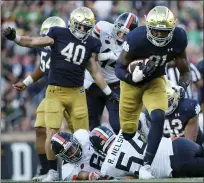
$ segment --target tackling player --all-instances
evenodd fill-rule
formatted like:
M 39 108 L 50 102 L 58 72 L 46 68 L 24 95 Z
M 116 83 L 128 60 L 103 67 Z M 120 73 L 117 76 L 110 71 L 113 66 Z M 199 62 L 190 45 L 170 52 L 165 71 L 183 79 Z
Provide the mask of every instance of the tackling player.
M 120 84 L 119 80 L 116 76 L 114 70 L 116 61 L 119 55 L 122 50 L 122 44 L 127 33 L 131 31 L 138 26 L 138 20 L 137 16 L 131 13 L 126 12 L 120 15 L 113 24 L 106 21 L 100 21 L 94 26 L 93 33 L 94 37 L 98 38 L 102 42 L 102 46 L 98 55 L 98 60 L 100 65 L 100 69 L 102 72 L 107 83 L 112 90 L 119 95 L 120 93 Z M 87 100 L 89 115 L 89 126 L 90 130 L 100 125 L 101 117 L 106 105 L 109 115 L 109 122 L 112 128 L 117 135 L 120 129 L 119 118 L 119 103 L 108 100 L 107 98 L 98 86 L 94 82 L 94 81 L 88 72 L 86 72 L 85 79 L 85 84 Z
M 142 109 L 143 103 L 150 115 L 152 123 L 148 137 L 148 144 L 146 154 L 144 160 L 144 165 L 140 170 L 139 177 L 145 179 L 153 178 L 150 167 L 153 160 L 162 136 L 165 114 L 168 107 L 168 102 L 166 92 L 166 85 L 164 76 L 166 63 L 174 59 L 176 65 L 180 72 L 180 78 L 179 85 L 182 86 L 182 90 L 186 90 L 191 80 L 191 76 L 188 59 L 187 59 L 185 50 L 187 46 L 187 37 L 185 31 L 181 28 L 175 26 L 176 21 L 172 12 L 167 7 L 161 6 L 157 6 L 151 10 L 146 17 L 146 26 L 141 26 L 128 33 L 126 37 L 126 40 L 123 45 L 123 50 L 121 53 L 115 68 L 116 75 L 121 81 L 120 109 L 119 113 L 120 119 L 120 124 L 124 138 L 127 140 L 131 139 L 135 134 L 138 127 L 138 120 Z M 127 70 L 128 65 L 133 61 L 142 58 L 149 58 L 149 61 L 145 64 L 144 62 L 136 66 L 132 75 Z
M 88 129 L 88 117 L 86 97 L 83 85 L 84 79 L 84 73 L 85 67 L 89 71 L 97 84 L 109 98 L 111 100 L 117 100 L 117 96 L 114 94 L 106 83 L 95 61 L 96 54 L 99 53 L 101 45 L 100 41 L 90 35 L 92 29 L 94 25 L 95 19 L 93 12 L 89 8 L 81 7 L 74 10 L 71 14 L 69 28 L 53 27 L 46 31 L 46 36 L 33 38 L 26 36 L 18 36 L 13 28 L 6 28 L 3 33 L 6 38 L 15 42 L 19 45 L 22 46 L 34 48 L 50 46 L 51 50 L 51 59 L 48 80 L 48 87 L 46 91 L 45 110 L 45 122 L 47 130 L 46 146 L 47 156 L 48 160 L 54 160 L 55 156 L 50 148 L 50 142 L 52 135 L 59 131 L 66 110 L 73 126 L 74 130 L 81 129 Z M 57 167 L 54 165 L 48 174 L 45 181 L 49 181 L 58 180 L 58 174 L 54 169 Z
M 200 107 L 199 103 L 195 100 L 186 98 L 180 98 L 180 96 L 178 92 L 179 88 L 179 86 L 173 84 L 171 81 L 167 80 L 167 88 L 168 104 L 168 108 L 165 114 L 165 120 L 164 124 L 163 135 L 166 137 L 185 137 L 201 145 L 204 140 L 204 137 L 202 132 L 199 126 L 199 120 Z M 149 115 L 147 111 L 145 111 L 147 122 L 150 122 L 150 126 L 151 124 L 151 120 Z M 146 124 L 146 120 L 141 120 L 139 121 Z
M 145 143 L 141 134 L 138 131 L 133 138 L 129 140 L 125 140 L 121 132 L 116 136 L 111 130 L 106 127 L 97 127 L 91 131 L 90 136 L 90 141 L 93 147 L 97 152 L 102 153 L 107 155 L 102 165 L 101 169 L 101 173 L 118 179 L 128 176 L 138 177 L 139 171 L 142 166 L 144 159 L 147 144 Z M 186 138 L 182 137 L 172 138 L 174 139 L 163 137 L 160 143 L 156 154 L 151 166 L 153 176 L 156 178 L 181 177 L 202 177 L 204 174 L 204 151 L 202 147 L 190 140 Z
M 73 134 L 68 133 L 64 132 L 60 132 L 54 135 L 51 140 L 51 145 L 54 152 L 56 156 L 62 158 L 63 162 L 62 163 L 62 180 L 64 181 L 73 180 L 71 181 L 78 180 L 90 180 L 107 179 L 110 177 L 106 176 L 102 177 L 100 173 L 101 165 L 104 160 L 104 156 L 101 155 L 95 152 L 91 145 L 89 138 L 89 132 L 86 130 L 82 129 L 78 130 Z
M 45 149 L 46 132 L 44 108 L 45 106 L 45 99 L 43 99 L 39 105 L 36 111 L 36 119 L 34 127 L 35 127 L 36 135 L 36 151 L 38 155 L 40 162 L 41 168 L 39 176 L 37 176 L 33 177 L 33 181 L 41 181 L 45 178 L 47 173 L 50 168 L 49 169 L 50 164 L 51 164 L 55 163 L 57 168 L 57 162 L 56 160 L 50 161 L 47 160 Z M 50 67 L 51 51 L 50 49 L 41 48 L 37 48 L 36 50 L 40 57 L 40 65 L 26 78 L 21 83 L 21 81 L 15 84 L 13 84 L 14 89 L 21 91 L 27 88 L 28 86 L 37 81 L 44 76 L 46 83 L 48 79 L 48 72 Z M 56 26 L 62 27 L 66 27 L 65 22 L 59 17 L 54 16 L 46 19 L 43 23 L 40 30 L 40 34 L 41 36 L 45 36 L 45 31 L 46 31 L 50 28 Z M 71 123 L 68 126 L 70 131 L 74 133 Z

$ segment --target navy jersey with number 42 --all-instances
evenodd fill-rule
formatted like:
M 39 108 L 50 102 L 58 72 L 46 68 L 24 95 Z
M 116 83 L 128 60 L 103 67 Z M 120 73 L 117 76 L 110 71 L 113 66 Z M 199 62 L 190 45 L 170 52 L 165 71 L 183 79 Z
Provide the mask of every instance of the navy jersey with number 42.
M 136 28 L 132 31 L 127 34 L 125 41 L 123 45 L 123 49 L 129 53 L 134 60 L 144 58 L 149 58 L 154 61 L 157 67 L 154 73 L 152 74 L 151 79 L 158 77 L 165 74 L 165 64 L 170 61 L 171 61 L 175 58 L 186 49 L 187 45 L 187 37 L 185 32 L 182 28 L 176 27 L 175 28 L 173 35 L 173 37 L 170 43 L 163 47 L 158 47 L 152 44 L 147 38 L 146 33 L 147 35 L 146 26 L 141 26 Z
M 67 87 L 78 87 L 83 86 L 84 78 L 84 74 L 85 68 L 91 57 L 93 53 L 99 53 L 101 45 L 100 41 L 94 37 L 90 36 L 84 41 L 79 40 L 74 36 L 72 34 L 68 28 L 52 27 L 49 31 L 47 35 L 48 36 L 54 39 L 54 43 L 51 47 L 52 51 L 51 58 L 50 69 L 48 79 L 48 83 L 52 85 Z
M 51 50 L 50 50 L 43 48 L 37 48 L 36 50 L 37 52 L 40 57 L 40 67 L 41 71 L 45 73 L 44 77 L 47 82 L 48 80 L 48 72 L 50 67 L 51 55 Z
M 179 104 L 175 111 L 172 114 L 168 115 L 165 116 L 165 120 L 164 124 L 163 135 L 168 138 L 169 137 L 184 136 L 184 131 L 187 124 L 190 119 L 197 115 L 200 111 L 200 106 L 196 100 L 186 98 L 179 101 Z M 147 111 L 145 112 L 146 118 L 150 121 L 151 121 Z

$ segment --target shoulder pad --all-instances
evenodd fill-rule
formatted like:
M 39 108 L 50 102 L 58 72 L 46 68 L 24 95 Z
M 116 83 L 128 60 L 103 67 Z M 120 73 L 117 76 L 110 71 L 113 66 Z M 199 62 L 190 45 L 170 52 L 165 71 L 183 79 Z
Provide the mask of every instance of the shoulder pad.
M 89 143 L 90 142 L 89 139 L 89 131 L 82 129 L 80 129 L 76 131 L 73 135 L 75 136 L 82 146 L 83 146 Z
M 175 27 L 174 34 L 175 38 L 174 39 L 178 48 L 179 52 L 183 52 L 186 48 L 188 44 L 187 36 L 185 30 L 183 28 L 179 27 Z
M 113 24 L 110 23 L 106 21 L 99 21 L 94 27 L 94 32 L 93 30 L 94 34 L 101 36 L 100 35 L 100 33 L 103 32 L 108 32 L 106 33 L 112 32 Z

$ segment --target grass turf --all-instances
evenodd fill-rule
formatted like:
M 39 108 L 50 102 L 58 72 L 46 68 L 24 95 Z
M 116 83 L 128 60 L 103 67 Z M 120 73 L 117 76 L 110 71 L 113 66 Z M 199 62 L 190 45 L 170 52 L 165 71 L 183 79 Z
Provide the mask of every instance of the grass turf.
M 199 182 L 204 182 L 204 178 L 168 178 L 166 179 L 160 179 L 144 180 L 137 179 L 127 180 L 106 180 L 90 181 L 73 181 L 75 182 L 86 183 L 103 182 L 109 182 L 111 183 L 116 182 L 121 183 L 128 182 L 130 183 L 135 182 L 139 183 L 137 182 L 196 182 L 194 183 Z M 6 183 L 29 183 L 33 181 L 19 181 L 5 180 L 1 180 L 1 182 Z M 55 183 L 74 182 L 72 181 L 55 181 Z

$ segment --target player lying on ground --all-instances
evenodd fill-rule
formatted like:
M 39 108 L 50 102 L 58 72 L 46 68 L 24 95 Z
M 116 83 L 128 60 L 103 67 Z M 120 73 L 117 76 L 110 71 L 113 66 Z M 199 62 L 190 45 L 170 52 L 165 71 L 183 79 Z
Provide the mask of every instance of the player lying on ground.
M 176 21 L 172 12 L 166 6 L 157 6 L 150 10 L 146 18 L 146 26 L 139 26 L 129 33 L 127 35 L 123 45 L 123 49 L 117 62 L 115 69 L 116 75 L 121 81 L 120 88 L 121 86 L 120 105 L 119 111 L 120 121 L 120 125 L 125 139 L 127 140 L 132 139 L 136 132 L 137 131 L 139 118 L 143 105 L 146 107 L 151 117 L 151 126 L 148 138 L 148 143 L 144 161 L 144 166 L 140 169 L 139 176 L 144 179 L 154 178 L 152 175 L 150 170 L 151 164 L 157 151 L 163 132 L 165 113 L 168 107 L 168 103 L 166 91 L 166 83 L 164 78 L 165 70 L 165 66 L 167 62 L 174 60 L 175 63 L 180 73 L 180 79 L 179 84 L 185 91 L 191 80 L 191 75 L 188 60 L 186 56 L 187 38 L 185 31 L 182 28 L 176 27 Z M 143 59 L 143 62 L 137 64 L 132 73 L 127 71 L 128 67 L 133 61 Z
M 54 135 L 51 140 L 51 145 L 54 152 L 56 156 L 62 158 L 63 162 L 62 163 L 62 180 L 93 180 L 106 179 L 110 179 L 110 177 L 108 176 L 102 176 L 100 173 L 101 165 L 104 160 L 104 156 L 94 151 L 94 150 L 91 145 L 89 138 L 89 134 L 91 134 L 86 130 L 81 130 L 83 129 L 79 130 L 78 130 L 73 134 L 68 133 L 64 132 L 60 132 Z
M 137 131 L 135 135 L 132 140 L 125 140 L 122 134 L 122 130 L 115 138 L 115 134 L 111 130 L 106 127 L 102 128 L 98 127 L 91 131 L 90 136 L 90 141 L 94 149 L 98 152 L 106 156 L 105 160 L 102 165 L 101 169 L 101 173 L 116 178 L 121 178 L 125 176 L 132 176 L 138 178 L 139 170 L 142 166 L 147 145 L 144 141 L 143 136 Z M 204 149 L 199 145 L 188 139 L 183 137 L 169 138 L 162 137 L 160 144 L 154 159 L 151 166 L 151 172 L 155 178 L 182 177 L 204 177 Z
M 199 120 L 200 106 L 197 100 L 186 98 L 182 98 L 181 99 L 179 90 L 180 86 L 176 85 L 175 85 L 169 80 L 167 80 L 167 88 L 168 104 L 168 108 L 165 114 L 165 119 L 163 131 L 163 136 L 166 137 L 185 137 L 201 145 L 204 141 L 204 137 L 203 133 L 200 128 L 199 124 Z M 147 127 L 151 125 L 151 119 L 148 113 L 148 111 L 145 111 L 145 117 L 141 119 L 140 117 L 140 122 L 145 123 L 147 123 Z
M 49 46 L 52 50 L 49 74 L 48 79 L 48 87 L 46 91 L 45 112 L 45 122 L 47 130 L 46 146 L 47 156 L 48 160 L 53 161 L 55 157 L 50 147 L 50 143 L 51 137 L 61 128 L 62 121 L 65 116 L 65 110 L 69 115 L 69 119 L 73 126 L 74 130 L 81 129 L 88 129 L 88 113 L 85 92 L 83 85 L 85 68 L 90 72 L 95 81 L 107 96 L 108 99 L 118 101 L 118 95 L 111 91 L 97 65 L 95 59 L 100 50 L 101 44 L 99 40 L 91 36 L 90 35 L 95 22 L 95 18 L 93 13 L 89 8 L 81 7 L 76 9 L 71 13 L 70 20 L 70 24 L 68 28 L 53 27 L 46 31 L 46 36 L 33 38 L 26 36 L 17 36 L 15 29 L 8 28 L 4 30 L 4 36 L 8 39 L 16 42 L 18 45 L 28 47 L 35 48 Z M 52 168 L 49 172 L 48 175 L 44 181 L 49 181 L 58 180 L 58 172 L 55 170 L 56 166 L 52 164 Z
M 122 44 L 127 33 L 131 31 L 138 26 L 138 20 L 137 16 L 132 13 L 127 12 L 120 15 L 113 24 L 106 21 L 99 21 L 94 27 L 93 32 L 93 36 L 97 38 L 101 41 L 102 46 L 98 55 L 99 67 L 103 74 L 105 79 L 109 86 L 115 93 L 120 94 L 120 81 L 116 76 L 114 71 L 115 65 L 119 55 L 122 50 Z M 90 131 L 101 124 L 101 118 L 105 105 L 108 111 L 109 121 L 112 128 L 117 135 L 120 129 L 119 118 L 119 103 L 108 100 L 104 94 L 100 89 L 94 82 L 94 81 L 88 72 L 85 72 L 85 80 L 84 85 L 86 89 L 87 102 L 88 106 L 89 116 L 89 125 Z

